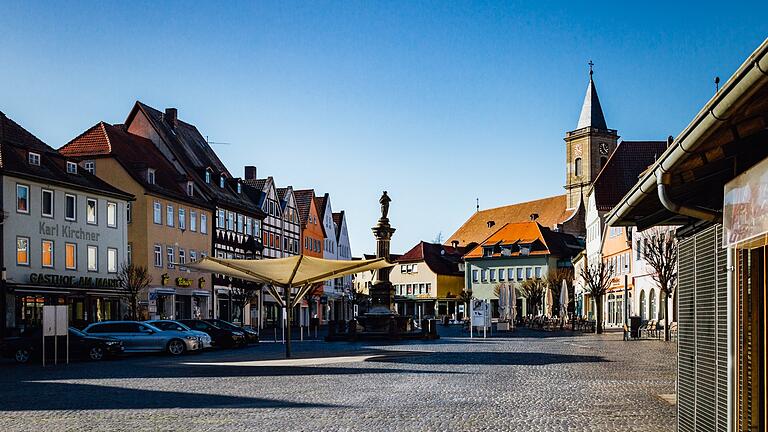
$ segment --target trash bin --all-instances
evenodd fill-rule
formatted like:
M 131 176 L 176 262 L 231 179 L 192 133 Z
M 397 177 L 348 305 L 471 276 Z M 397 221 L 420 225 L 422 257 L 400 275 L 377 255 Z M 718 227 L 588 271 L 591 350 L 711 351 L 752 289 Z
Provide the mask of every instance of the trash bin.
M 639 339 L 640 337 L 641 317 L 637 316 L 630 316 L 630 337 L 633 339 Z

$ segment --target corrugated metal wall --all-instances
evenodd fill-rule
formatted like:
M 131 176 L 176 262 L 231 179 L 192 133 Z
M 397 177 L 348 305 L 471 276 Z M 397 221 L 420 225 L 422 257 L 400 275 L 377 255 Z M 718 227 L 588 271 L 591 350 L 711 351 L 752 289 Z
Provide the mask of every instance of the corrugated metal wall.
M 678 359 L 678 428 L 679 432 L 712 431 L 727 431 L 727 317 L 726 313 L 727 297 L 726 283 L 727 259 L 726 250 L 720 246 L 722 231 L 720 226 L 713 226 L 689 238 L 680 241 L 679 248 L 678 324 L 679 328 Z

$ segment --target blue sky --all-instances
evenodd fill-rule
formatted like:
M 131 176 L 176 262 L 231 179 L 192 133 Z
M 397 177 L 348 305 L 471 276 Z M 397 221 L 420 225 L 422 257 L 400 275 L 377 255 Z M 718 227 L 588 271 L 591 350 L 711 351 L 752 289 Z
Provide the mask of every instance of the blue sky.
M 180 118 L 194 124 L 213 141 L 233 143 L 215 148 L 234 175 L 242 175 L 243 164 L 257 165 L 260 176 L 273 175 L 279 184 L 331 193 L 334 210 L 346 209 L 354 255 L 375 250 L 370 228 L 378 218 L 378 197 L 385 188 L 392 198 L 390 218 L 395 229 L 392 252 L 403 252 L 420 240 L 433 240 L 440 231 L 446 238 L 475 210 L 475 198 L 486 208 L 563 193 L 565 158 L 563 136 L 576 125 L 587 82 L 587 61 L 595 61 L 595 79 L 608 124 L 628 140 L 659 139 L 679 133 L 714 92 L 714 76 L 726 79 L 768 35 L 768 3 L 638 2 L 322 2 L 226 2 L 227 7 L 191 2 L 0 2 L 0 110 L 56 148 L 98 121 L 121 123 L 137 98 L 157 108 L 178 107 Z

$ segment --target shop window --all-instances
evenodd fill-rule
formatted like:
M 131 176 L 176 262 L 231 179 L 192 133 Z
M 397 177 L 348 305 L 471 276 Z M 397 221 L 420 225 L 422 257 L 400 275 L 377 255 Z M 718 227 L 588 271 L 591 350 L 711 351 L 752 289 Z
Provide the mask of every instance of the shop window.
M 87 267 L 88 271 L 92 271 L 94 272 L 98 271 L 98 246 L 89 245 L 87 248 Z
M 17 208 L 17 212 L 22 213 L 29 213 L 29 186 L 25 185 L 17 184 L 16 189 L 16 194 Z
M 41 212 L 42 216 L 47 217 L 54 217 L 54 192 L 50 190 L 45 189 L 41 189 Z
M 65 243 L 65 268 L 69 270 L 76 270 L 77 266 L 77 245 L 73 243 Z
M 117 227 L 117 204 L 113 202 L 107 202 L 107 226 L 113 228 Z
M 41 244 L 42 244 L 41 251 L 41 263 L 42 267 L 50 268 L 54 267 L 54 245 L 53 241 L 49 240 L 43 240 Z
M 107 270 L 109 273 L 117 273 L 118 267 L 118 253 L 117 249 L 112 248 L 107 248 L 107 264 L 108 265 Z
M 17 237 L 17 255 L 16 259 L 17 265 L 29 266 L 29 237 Z
M 86 222 L 89 224 L 97 224 L 97 200 L 92 198 L 87 198 L 86 205 Z
M 77 209 L 76 202 L 77 200 L 75 195 L 69 194 L 65 194 L 65 219 L 69 221 L 76 221 L 76 207 Z

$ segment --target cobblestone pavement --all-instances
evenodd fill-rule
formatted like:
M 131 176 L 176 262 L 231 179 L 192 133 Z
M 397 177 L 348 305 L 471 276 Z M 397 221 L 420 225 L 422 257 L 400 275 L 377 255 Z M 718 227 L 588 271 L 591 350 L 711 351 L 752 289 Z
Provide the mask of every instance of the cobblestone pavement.
M 620 334 L 586 335 L 520 330 L 512 336 L 470 340 L 453 329 L 441 328 L 442 340 L 393 344 L 302 342 L 294 344 L 298 360 L 287 362 L 262 360 L 280 358 L 282 344 L 266 343 L 245 349 L 204 353 L 177 358 L 146 356 L 96 363 L 83 362 L 48 368 L 0 363 L 0 429 L 5 431 L 124 430 L 264 430 L 334 431 L 338 430 L 441 431 L 674 431 L 675 409 L 657 395 L 674 393 L 675 344 L 655 341 L 622 342 Z

